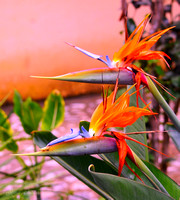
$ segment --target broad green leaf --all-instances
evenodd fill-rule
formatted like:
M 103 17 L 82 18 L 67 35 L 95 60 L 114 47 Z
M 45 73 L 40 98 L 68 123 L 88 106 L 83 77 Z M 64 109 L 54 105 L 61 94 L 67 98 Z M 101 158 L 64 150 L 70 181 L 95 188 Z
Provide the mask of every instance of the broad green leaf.
M 43 130 L 47 130 L 51 131 L 52 130 L 58 126 L 63 122 L 64 116 L 64 104 L 65 104 L 63 99 L 59 91 L 58 90 L 54 90 L 47 98 L 45 102 L 45 104 L 43 110 L 44 111 L 42 120 L 41 129 Z
M 133 83 L 133 79 L 132 72 L 131 72 L 127 70 L 123 69 L 119 72 L 119 70 L 115 68 L 111 69 L 107 68 L 96 68 L 98 69 L 94 69 L 81 71 L 70 73 L 63 75 L 51 77 L 33 76 L 31 77 L 38 78 L 49 79 L 65 81 L 78 82 L 90 83 L 109 84 L 115 84 L 118 75 L 119 73 L 119 80 L 118 80 L 120 85 L 132 85 Z
M 147 148 L 139 144 L 132 141 L 127 140 L 127 143 L 134 152 L 142 159 L 147 159 L 148 161 L 148 157 Z M 128 126 L 125 128 L 125 132 L 127 133 L 134 132 L 139 132 L 144 131 L 146 130 L 145 125 L 144 117 L 140 118 L 135 122 L 135 123 L 130 126 Z M 133 135 L 129 136 L 141 142 L 142 143 L 146 144 L 146 135 L 144 134 L 140 134 L 138 135 Z M 130 97 L 130 106 L 137 106 L 136 98 L 136 94 L 135 94 Z M 139 107 L 143 107 L 143 104 L 139 97 Z M 135 88 L 132 88 L 130 91 L 130 93 L 132 93 L 136 91 Z
M 37 130 L 39 125 L 39 123 L 42 117 L 43 111 L 42 113 L 42 109 L 39 105 L 39 104 L 31 100 L 31 98 L 27 98 L 26 101 L 23 102 L 21 97 L 19 93 L 16 90 L 14 94 L 14 100 L 13 98 L 14 104 L 14 111 L 19 117 L 23 127 L 26 133 L 30 134 L 33 130 Z
M 12 109 L 14 109 L 14 113 L 20 117 L 18 118 L 22 118 L 22 106 L 23 102 L 21 97 L 18 91 L 16 90 L 15 89 L 13 100 L 14 104 L 14 108 Z
M 127 162 L 130 167 L 136 174 L 140 176 L 140 177 L 147 186 L 150 186 L 160 190 L 163 192 L 168 194 L 168 193 L 165 188 L 157 178 L 148 168 L 143 162 L 140 158 L 138 158 L 136 154 L 133 153 L 135 159 L 137 164 L 138 164 L 139 168 L 130 160 L 127 157 L 126 160 Z M 110 154 L 106 154 L 102 155 L 102 158 L 108 162 L 110 162 L 117 170 L 119 165 L 118 158 L 118 153 L 108 153 Z M 124 165 L 121 175 L 123 177 L 130 178 L 128 179 L 134 180 L 140 182 L 134 174 Z
M 108 162 L 109 165 L 112 165 L 116 171 L 118 171 L 119 163 L 119 157 L 118 152 L 113 152 L 115 153 L 109 153 L 103 154 L 102 153 L 100 157 L 107 162 Z M 126 160 L 128 164 L 135 173 L 140 176 L 140 177 L 146 185 L 153 187 L 153 185 L 149 180 L 145 174 L 143 174 L 141 170 L 130 160 L 127 157 Z M 121 175 L 121 177 L 124 177 L 138 182 L 142 182 L 127 168 L 124 164 L 123 169 Z
M 22 111 L 22 117 L 20 118 L 24 129 L 26 133 L 30 134 L 33 130 L 37 130 L 38 129 L 39 123 L 42 117 L 43 112 L 42 111 L 42 107 L 41 109 L 40 105 L 35 102 L 30 99 L 32 98 L 27 98 L 25 102 L 23 102 Z
M 18 147 L 15 141 L 13 140 L 12 135 L 13 132 L 12 131 L 10 123 L 8 119 L 8 117 L 5 112 L 1 109 L 0 110 L 0 139 L 2 142 L 0 148 L 0 150 L 4 150 L 2 149 L 6 148 L 11 151 L 16 152 L 17 152 L 18 148 Z
M 180 186 L 176 183 L 169 177 L 160 170 L 150 163 L 146 161 L 143 162 L 146 164 L 146 165 L 158 179 L 160 181 L 167 191 L 174 199 L 179 200 L 180 198 Z
M 72 174 L 78 178 L 79 179 L 96 192 L 102 196 L 107 199 L 112 199 L 106 192 L 102 190 L 95 184 L 94 180 L 90 174 L 89 175 L 88 169 L 89 165 L 94 164 L 99 171 L 106 172 L 112 174 L 117 174 L 117 172 L 115 171 L 104 162 L 103 161 L 91 156 L 87 155 L 85 156 L 69 156 L 71 157 L 65 156 L 53 156 L 52 158 L 55 160 Z M 56 138 L 54 135 L 49 132 L 42 131 L 40 132 L 34 132 L 34 141 L 40 148 L 45 147 L 48 143 Z
M 0 127 L 0 139 L 2 142 L 0 148 L 0 150 L 3 150 L 5 148 L 15 153 L 16 151 L 17 153 L 18 147 L 16 143 L 13 139 L 12 136 L 12 132 L 11 134 L 10 130 L 3 128 L 5 127 Z
M 141 183 L 136 182 L 128 179 L 112 175 L 113 174 L 97 173 L 100 171 L 95 168 L 97 172 L 91 171 L 93 170 L 93 166 L 91 166 L 91 168 L 89 170 L 95 181 L 100 188 L 105 191 L 111 196 L 114 198 L 112 199 L 120 200 L 125 199 L 132 200 L 136 199 L 141 200 L 147 199 L 146 200 L 158 199 L 168 200 L 173 199 L 172 197 L 168 196 L 167 195 Z

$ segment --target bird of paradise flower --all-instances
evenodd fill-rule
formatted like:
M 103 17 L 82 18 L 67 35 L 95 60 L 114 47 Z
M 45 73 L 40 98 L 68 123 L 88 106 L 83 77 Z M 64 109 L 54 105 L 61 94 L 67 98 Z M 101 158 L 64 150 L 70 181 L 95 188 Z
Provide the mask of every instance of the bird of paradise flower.
M 119 155 L 119 167 L 118 174 L 121 175 L 122 169 L 124 165 L 124 164 L 134 173 L 125 160 L 127 154 L 129 158 L 138 166 L 136 162 L 135 161 L 132 150 L 130 148 L 127 144 L 125 140 L 130 140 L 156 151 L 160 153 L 162 153 L 134 139 L 128 136 L 130 134 L 137 134 L 148 133 L 148 130 L 147 132 L 131 133 L 125 133 L 117 131 L 112 130 L 108 130 L 117 127 L 125 128 L 124 127 L 132 125 L 137 119 L 143 116 L 152 115 L 158 114 L 147 109 L 148 105 L 147 105 L 143 108 L 136 107 L 132 106 L 129 106 L 130 100 L 130 96 L 132 95 L 137 93 L 137 91 L 131 94 L 127 93 L 136 85 L 134 85 L 131 87 L 125 92 L 116 100 L 117 85 L 116 84 L 114 92 L 108 97 L 107 96 L 103 98 L 103 102 L 97 107 L 92 116 L 89 129 L 89 134 L 92 135 L 96 136 L 100 136 L 108 134 L 112 135 L 116 140 L 117 147 Z M 135 175 L 140 179 L 140 178 L 136 173 Z M 150 131 L 151 134 L 155 131 Z
M 140 84 L 142 83 L 148 87 L 148 82 L 146 77 L 149 77 L 161 87 L 168 92 L 165 87 L 158 82 L 155 77 L 147 73 L 142 69 L 133 64 L 134 61 L 139 60 L 145 60 L 158 59 L 164 61 L 169 66 L 164 57 L 170 58 L 165 52 L 149 50 L 158 41 L 161 36 L 173 27 L 171 27 L 148 36 L 141 40 L 142 35 L 149 20 L 149 14 L 136 28 L 119 51 L 115 53 L 112 62 L 107 55 L 105 61 L 98 55 L 91 53 L 76 46 L 69 44 L 83 53 L 106 64 L 110 70 L 118 69 L 119 70 L 124 69 L 132 71 L 134 74 L 134 80 L 136 84 L 134 85 L 118 98 L 116 99 L 117 88 L 118 84 L 118 79 L 117 79 L 114 91 L 108 98 L 105 94 L 102 102 L 95 110 L 91 118 L 90 126 L 88 131 L 82 127 L 82 131 L 74 132 L 72 130 L 70 135 L 67 135 L 52 141 L 38 152 L 25 155 L 66 155 L 70 148 L 70 155 L 74 155 L 85 154 L 103 153 L 107 152 L 118 151 L 119 157 L 119 163 L 118 174 L 120 177 L 124 164 L 141 180 L 141 179 L 128 165 L 125 159 L 127 155 L 139 168 L 136 156 L 126 142 L 126 140 L 131 140 L 144 146 L 154 150 L 160 153 L 160 152 L 128 136 L 128 135 L 133 134 L 152 133 L 153 131 L 125 133 L 113 129 L 119 127 L 123 128 L 133 124 L 137 119 L 143 116 L 158 114 L 147 109 L 150 105 L 145 103 L 140 94 Z M 130 98 L 135 93 L 137 97 L 137 107 L 129 106 Z M 77 147 L 81 146 L 81 144 L 87 145 L 89 147 L 88 151 L 84 149 L 73 150 Z M 140 97 L 145 104 L 145 108 L 139 108 L 138 97 Z M 136 87 L 136 92 L 130 95 L 128 93 L 132 87 Z M 106 135 L 110 135 L 114 138 L 107 138 Z M 78 136 L 84 137 L 80 139 L 77 139 Z M 90 144 L 94 144 L 94 149 Z M 100 149 L 98 146 L 99 143 Z
M 150 35 L 141 40 L 144 30 L 149 20 L 149 15 L 147 15 L 144 19 L 136 28 L 125 42 L 125 44 L 121 47 L 119 51 L 114 53 L 113 59 L 112 62 L 108 56 L 106 56 L 106 61 L 101 58 L 102 56 L 91 53 L 85 50 L 73 45 L 69 43 L 66 43 L 78 50 L 90 57 L 98 60 L 102 62 L 108 66 L 112 70 L 116 68 L 120 70 L 125 69 L 129 70 L 134 72 L 135 76 L 134 77 L 134 82 L 138 84 L 136 84 L 137 94 L 137 105 L 139 108 L 138 98 L 139 96 L 145 105 L 146 103 L 141 96 L 139 92 L 139 90 L 141 83 L 142 83 L 148 87 L 148 84 L 146 76 L 150 77 L 150 78 L 164 90 L 169 94 L 172 96 L 168 91 L 167 88 L 157 81 L 155 76 L 151 75 L 147 73 L 141 68 L 132 63 L 135 61 L 140 60 L 153 60 L 151 59 L 161 60 L 166 63 L 169 68 L 171 67 L 169 65 L 165 58 L 166 56 L 169 60 L 171 58 L 165 53 L 161 51 L 159 51 L 151 50 L 151 48 L 161 37 L 161 36 L 174 27 L 170 27 L 166 29 L 162 30 L 161 30 Z
M 100 143 L 100 148 L 93 149 L 91 145 L 89 150 L 88 148 L 88 153 L 84 151 L 84 154 L 93 154 L 109 152 L 118 151 L 119 157 L 119 165 L 118 174 L 120 177 L 124 164 L 142 181 L 140 177 L 131 169 L 125 159 L 127 155 L 138 167 L 138 165 L 133 152 L 129 146 L 127 145 L 126 140 L 130 140 L 161 153 L 158 151 L 130 137 L 127 135 L 133 134 L 137 134 L 152 133 L 153 131 L 140 132 L 126 133 L 120 132 L 113 128 L 121 127 L 125 127 L 131 125 L 139 118 L 143 116 L 152 115 L 158 114 L 147 109 L 148 105 L 143 108 L 129 106 L 130 100 L 130 96 L 137 93 L 135 92 L 131 94 L 127 93 L 136 85 L 134 85 L 119 97 L 116 100 L 117 86 L 116 84 L 114 92 L 110 96 L 104 95 L 103 100 L 97 107 L 92 115 L 90 123 L 89 132 L 83 126 L 81 131 L 74 133 L 71 129 L 71 134 L 63 136 L 48 143 L 46 147 L 43 148 L 38 152 L 27 154 L 20 154 L 23 155 L 32 155 L 36 156 L 47 155 L 68 155 L 67 152 L 70 150 L 74 152 L 69 155 L 80 155 L 78 151 L 72 149 L 82 144 L 86 145 L 93 143 L 97 146 Z M 116 148 L 111 138 L 106 138 L 107 134 L 111 136 L 115 139 Z M 84 137 L 79 139 L 77 139 L 78 136 Z M 83 154 L 83 150 L 81 150 L 81 154 Z

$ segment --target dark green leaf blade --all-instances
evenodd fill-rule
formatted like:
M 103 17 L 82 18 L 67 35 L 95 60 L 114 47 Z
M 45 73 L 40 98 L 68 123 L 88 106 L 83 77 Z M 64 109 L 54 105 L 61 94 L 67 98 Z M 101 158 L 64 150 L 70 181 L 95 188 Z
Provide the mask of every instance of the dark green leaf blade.
M 42 117 L 43 111 L 42 113 L 42 109 L 39 104 L 31 100 L 31 98 L 27 98 L 25 102 L 23 102 L 21 97 L 17 90 L 16 92 L 15 90 L 13 101 L 14 103 L 14 110 L 15 114 L 17 114 L 20 119 L 21 122 L 24 129 L 26 133 L 30 134 L 33 130 L 37 130 L 39 125 L 39 123 Z
M 63 122 L 64 116 L 64 104 L 65 104 L 63 99 L 59 91 L 58 90 L 54 90 L 48 97 L 45 102 L 45 104 L 43 109 L 44 113 L 43 115 L 41 127 L 42 130 L 47 130 L 51 131 L 52 130 L 58 126 Z
M 39 123 L 42 117 L 43 111 L 42 113 L 42 109 L 39 104 L 31 100 L 31 98 L 27 98 L 25 102 L 23 102 L 22 111 L 22 117 L 20 119 L 22 123 L 24 129 L 26 133 L 30 134 L 33 131 L 38 129 Z
M 180 186 L 169 177 L 160 170 L 150 163 L 146 161 L 143 162 L 146 164 L 146 165 L 158 179 L 165 188 L 167 191 L 174 199 L 179 200 L 180 198 Z
M 132 200 L 136 199 L 141 200 L 147 199 L 145 200 L 160 199 L 167 200 L 174 199 L 169 196 L 152 188 L 141 183 L 138 183 L 134 181 L 124 178 L 116 176 L 109 174 L 100 173 L 91 171 L 92 170 L 92 166 L 89 170 L 95 181 L 100 188 L 101 186 L 101 189 L 108 192 L 108 194 L 112 196 L 114 198 L 112 199 L 120 200 L 125 199 Z
M 14 108 L 14 113 L 20 117 L 18 118 L 22 118 L 22 106 L 23 102 L 21 97 L 18 91 L 16 89 L 14 92 L 13 103 L 14 103 L 14 107 L 13 110 Z
M 107 162 L 111 165 L 118 171 L 119 163 L 119 157 L 118 152 L 113 152 L 115 153 L 109 153 L 103 154 L 102 153 L 101 158 Z M 142 179 L 145 184 L 149 186 L 154 187 L 153 185 L 145 175 L 132 161 L 127 158 L 126 159 L 126 160 L 131 169 Z M 127 168 L 124 164 L 123 169 L 121 175 L 121 177 L 124 177 L 138 182 L 142 182 Z

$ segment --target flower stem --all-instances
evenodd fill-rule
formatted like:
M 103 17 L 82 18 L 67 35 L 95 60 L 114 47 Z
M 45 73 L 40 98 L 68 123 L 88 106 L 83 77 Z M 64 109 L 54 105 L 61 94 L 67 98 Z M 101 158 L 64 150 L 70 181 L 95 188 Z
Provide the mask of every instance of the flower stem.
M 173 111 L 162 96 L 158 90 L 153 82 L 150 78 L 146 76 L 149 90 L 153 95 L 158 102 L 166 113 L 171 120 L 172 122 L 179 132 L 180 132 L 180 122 L 177 117 Z

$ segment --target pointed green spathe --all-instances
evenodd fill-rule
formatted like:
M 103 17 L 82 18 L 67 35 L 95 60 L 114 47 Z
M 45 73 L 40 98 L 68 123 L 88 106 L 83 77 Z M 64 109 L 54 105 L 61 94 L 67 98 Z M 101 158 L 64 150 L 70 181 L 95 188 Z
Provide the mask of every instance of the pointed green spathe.
M 37 78 L 50 79 L 63 81 L 80 82 L 88 83 L 107 84 L 115 84 L 116 82 L 117 76 L 120 85 L 132 85 L 133 83 L 133 74 L 132 72 L 125 69 L 124 69 L 119 72 L 119 70 L 117 69 L 101 68 L 97 68 L 99 69 L 94 69 L 81 71 L 70 73 L 63 75 L 51 77 L 37 76 L 32 76 L 30 77 Z

